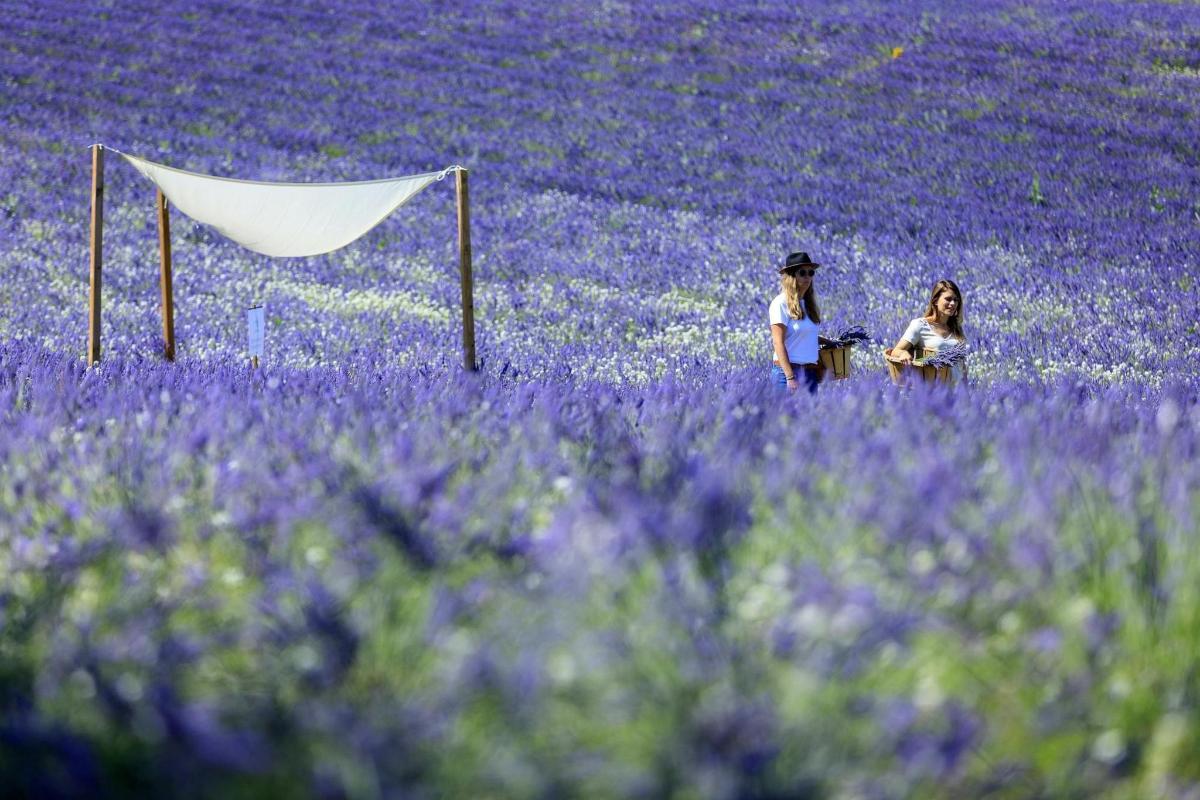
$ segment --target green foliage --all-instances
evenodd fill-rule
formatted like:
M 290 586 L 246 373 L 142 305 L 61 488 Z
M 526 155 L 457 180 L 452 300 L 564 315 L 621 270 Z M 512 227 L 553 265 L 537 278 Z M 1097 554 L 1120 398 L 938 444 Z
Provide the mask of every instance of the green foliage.
M 1042 192 L 1039 172 L 1034 172 L 1031 183 L 1028 198 L 1033 205 L 1040 206 L 1045 205 L 1046 200 Z

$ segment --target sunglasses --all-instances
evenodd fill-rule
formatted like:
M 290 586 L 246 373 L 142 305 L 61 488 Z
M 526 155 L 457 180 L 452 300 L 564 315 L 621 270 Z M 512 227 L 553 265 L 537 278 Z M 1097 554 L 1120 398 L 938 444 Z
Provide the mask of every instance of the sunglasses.
M 814 277 L 816 273 L 816 268 L 801 269 L 803 268 L 795 268 L 784 271 L 796 277 Z

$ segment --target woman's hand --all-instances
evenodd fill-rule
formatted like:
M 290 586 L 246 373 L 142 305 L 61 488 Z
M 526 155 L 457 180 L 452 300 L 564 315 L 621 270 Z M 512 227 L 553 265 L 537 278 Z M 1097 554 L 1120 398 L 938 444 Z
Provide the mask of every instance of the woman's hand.
M 890 356 L 895 360 L 907 363 L 913 361 L 913 345 L 906 340 L 902 338 L 891 348 Z
M 793 393 L 797 391 L 799 383 L 799 376 L 797 376 L 792 379 L 787 380 L 786 386 L 789 393 Z

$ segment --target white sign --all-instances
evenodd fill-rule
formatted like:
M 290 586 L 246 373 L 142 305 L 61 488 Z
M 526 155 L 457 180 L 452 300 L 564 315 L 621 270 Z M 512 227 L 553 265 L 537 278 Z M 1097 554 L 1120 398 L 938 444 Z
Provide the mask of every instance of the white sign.
M 262 305 L 247 309 L 248 335 L 249 339 L 249 356 L 262 358 L 263 354 L 264 332 L 264 310 Z

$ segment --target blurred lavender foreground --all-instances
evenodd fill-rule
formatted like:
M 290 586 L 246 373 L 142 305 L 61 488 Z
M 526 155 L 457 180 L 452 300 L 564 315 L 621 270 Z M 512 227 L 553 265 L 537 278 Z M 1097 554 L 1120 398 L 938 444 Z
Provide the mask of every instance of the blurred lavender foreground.
M 0 797 L 1200 798 L 1200 318 L 1200 12 L 1193 3 L 1141 2 L 682 2 L 651 7 L 621 2 L 241 5 L 172 2 L 0 4 Z M 354 246 L 320 258 L 269 261 L 175 216 L 176 364 L 159 358 L 153 188 L 116 158 L 106 167 L 104 361 L 85 368 L 89 151 L 96 140 L 186 170 L 262 180 L 360 180 L 466 165 L 471 171 L 480 372 L 460 373 L 453 191 L 437 183 Z M 779 257 L 801 247 L 814 255 L 827 334 L 860 324 L 887 346 L 923 308 L 933 281 L 948 276 L 964 288 L 971 385 L 956 391 L 892 390 L 874 344 L 855 347 L 852 377 L 793 398 L 769 391 L 766 313 Z M 245 368 L 244 308 L 261 302 L 268 312 L 263 370 Z

